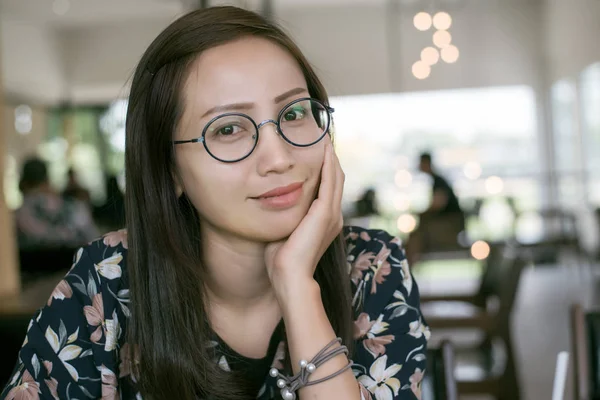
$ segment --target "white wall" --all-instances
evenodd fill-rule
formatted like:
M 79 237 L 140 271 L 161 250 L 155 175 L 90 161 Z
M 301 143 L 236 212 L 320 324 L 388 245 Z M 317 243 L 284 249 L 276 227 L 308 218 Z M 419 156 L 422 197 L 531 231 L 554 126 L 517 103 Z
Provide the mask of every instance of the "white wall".
M 454 42 L 462 52 L 457 64 L 434 66 L 431 76 L 422 82 L 411 75 L 411 64 L 418 59 L 422 48 L 431 43 L 431 32 L 419 32 L 412 26 L 412 18 L 417 10 L 402 8 L 394 14 L 380 1 L 369 5 L 359 2 L 349 6 L 321 6 L 315 5 L 287 6 L 276 10 L 276 17 L 292 34 L 315 66 L 332 95 L 339 95 L 428 90 L 497 85 L 526 84 L 538 88 L 559 77 L 577 73 L 585 66 L 600 58 L 600 47 L 596 40 L 600 35 L 600 0 L 528 0 L 465 0 L 461 9 L 451 11 L 454 21 L 451 31 Z M 7 91 L 49 102 L 60 99 L 64 92 L 75 102 L 107 102 L 127 93 L 126 82 L 146 46 L 176 15 L 158 19 L 130 21 L 84 27 L 73 26 L 59 30 L 9 21 L 2 22 L 5 79 Z M 543 73 L 539 70 L 544 67 L 548 69 Z
M 441 65 L 434 67 L 431 77 L 423 82 L 413 79 L 410 65 L 419 58 L 421 49 L 431 43 L 431 32 L 419 32 L 411 25 L 415 10 L 401 9 L 399 13 L 393 13 L 381 2 L 348 6 L 292 6 L 276 10 L 278 20 L 289 30 L 316 67 L 332 95 L 358 94 L 514 84 L 533 84 L 539 55 L 539 39 L 542 19 L 540 1 L 466 0 L 466 6 L 458 10 L 450 10 L 455 21 L 451 31 L 462 56 L 456 65 Z M 8 89 L 37 95 L 44 100 L 55 98 L 66 78 L 68 96 L 77 102 L 109 101 L 127 92 L 125 86 L 137 61 L 148 44 L 176 15 L 157 20 L 117 22 L 110 25 L 64 28 L 54 34 L 47 29 L 12 25 L 5 35 L 4 45 L 6 75 Z
M 69 82 L 69 93 L 75 102 L 84 102 L 111 101 L 125 94 L 128 81 L 131 77 L 135 67 L 145 49 L 151 42 L 172 20 L 166 18 L 158 20 L 139 21 L 86 28 L 73 28 L 60 31 L 59 36 L 65 47 L 65 72 Z
M 584 68 L 600 60 L 600 0 L 547 0 L 547 6 L 545 12 L 545 42 L 548 59 L 549 73 L 549 78 L 553 81 L 568 77 L 577 77 Z
M 318 68 L 330 92 L 338 95 L 385 92 L 432 90 L 451 88 L 517 84 L 535 84 L 535 71 L 539 51 L 537 42 L 540 35 L 541 23 L 539 2 L 489 1 L 472 0 L 468 2 L 468 7 L 450 12 L 454 19 L 454 25 L 450 30 L 462 55 L 456 64 L 434 66 L 431 76 L 423 81 L 416 80 L 411 74 L 411 65 L 420 58 L 420 52 L 426 46 L 431 45 L 432 32 L 419 32 L 413 26 L 414 9 L 401 9 L 395 15 L 383 6 L 343 8 L 299 8 L 295 10 L 285 10 L 279 15 L 308 56 Z
M 5 93 L 27 100 L 31 100 L 35 102 L 50 103 L 59 102 L 63 95 L 66 83 L 63 73 L 63 65 L 62 46 L 54 31 L 46 27 L 3 18 L 0 22 L 1 33 L 0 31 L 1 40 L 0 44 L 3 54 L 2 63 L 4 86 Z

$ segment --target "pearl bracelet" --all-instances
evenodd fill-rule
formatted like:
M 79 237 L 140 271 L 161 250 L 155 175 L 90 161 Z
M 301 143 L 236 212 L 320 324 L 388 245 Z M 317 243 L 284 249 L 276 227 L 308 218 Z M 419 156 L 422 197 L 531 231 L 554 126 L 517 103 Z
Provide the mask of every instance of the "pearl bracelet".
M 308 380 L 310 375 L 321 365 L 340 354 L 344 354 L 348 357 L 348 351 L 347 347 L 342 345 L 331 351 L 326 353 L 329 349 L 337 343 L 341 345 L 341 338 L 336 338 L 326 346 L 310 361 L 302 360 L 299 362 L 300 368 L 300 372 L 292 377 L 288 377 L 281 374 L 276 368 L 272 368 L 269 373 L 273 377 L 280 377 L 277 381 L 277 385 L 281 390 L 281 395 L 284 400 L 296 400 L 296 391 L 303 387 L 317 384 L 333 378 L 344 372 L 352 366 L 352 360 L 345 367 L 334 373 L 326 377 L 310 382 Z

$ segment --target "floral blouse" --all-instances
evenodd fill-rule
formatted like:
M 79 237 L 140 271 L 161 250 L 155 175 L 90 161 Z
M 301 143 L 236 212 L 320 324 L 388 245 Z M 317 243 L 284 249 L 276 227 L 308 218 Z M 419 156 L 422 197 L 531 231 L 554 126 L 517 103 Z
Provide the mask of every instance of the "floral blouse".
M 126 260 L 127 232 L 123 230 L 109 234 L 77 251 L 71 269 L 53 291 L 45 306 L 36 313 L 31 321 L 12 377 L 2 392 L 0 398 L 9 400 L 16 399 L 141 399 L 130 374 L 131 363 L 127 356 L 126 325 L 130 315 Z M 420 314 L 418 288 L 410 272 L 400 240 L 383 231 L 347 227 L 344 231 L 346 237 L 348 269 L 354 293 L 353 304 L 356 316 L 354 334 L 356 345 L 352 369 L 360 384 L 362 400 L 388 400 L 421 399 L 421 385 L 426 363 L 426 346 L 430 333 Z M 267 373 L 271 367 L 282 368 L 285 355 L 285 337 L 276 328 L 266 360 L 253 360 L 252 378 L 259 380 L 257 400 L 280 399 L 275 379 Z M 217 337 L 210 345 L 217 348 L 216 362 L 226 371 L 237 368 L 233 359 L 245 359 L 239 355 L 228 358 L 233 351 Z

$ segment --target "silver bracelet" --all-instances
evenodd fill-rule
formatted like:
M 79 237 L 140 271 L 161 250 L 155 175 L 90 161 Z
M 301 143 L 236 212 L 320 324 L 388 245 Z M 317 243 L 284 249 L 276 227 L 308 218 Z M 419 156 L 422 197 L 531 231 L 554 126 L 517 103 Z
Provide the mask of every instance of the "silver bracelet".
M 310 361 L 302 360 L 299 362 L 300 368 L 300 372 L 292 377 L 288 377 L 281 374 L 276 368 L 272 368 L 269 373 L 273 377 L 280 377 L 277 381 L 277 385 L 281 390 L 281 395 L 284 400 L 296 400 L 296 391 L 303 387 L 318 384 L 333 378 L 341 374 L 350 368 L 354 364 L 349 360 L 348 364 L 338 371 L 326 377 L 310 382 L 308 380 L 311 374 L 321 365 L 340 354 L 344 354 L 348 357 L 348 351 L 347 347 L 341 344 L 341 338 L 336 338 L 326 346 Z M 337 343 L 342 345 L 327 353 L 326 352 Z

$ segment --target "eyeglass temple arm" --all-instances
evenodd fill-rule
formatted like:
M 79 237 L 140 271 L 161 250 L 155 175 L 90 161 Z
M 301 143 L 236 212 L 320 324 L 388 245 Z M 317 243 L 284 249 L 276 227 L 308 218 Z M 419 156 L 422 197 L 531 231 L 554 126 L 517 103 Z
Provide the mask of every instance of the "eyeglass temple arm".
M 204 142 L 204 137 L 198 137 L 200 138 L 196 138 L 187 140 L 178 140 L 171 142 L 174 144 L 180 144 L 191 143 Z

